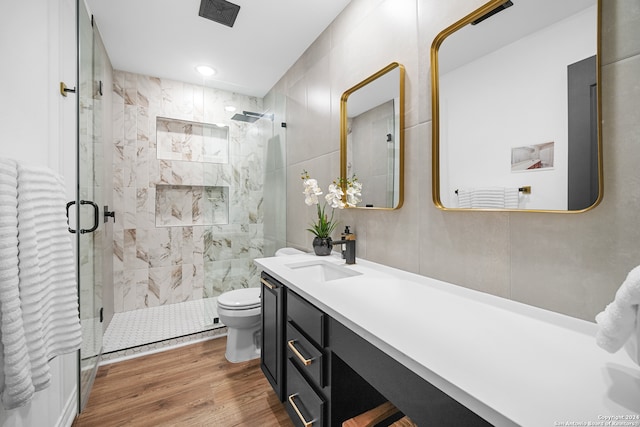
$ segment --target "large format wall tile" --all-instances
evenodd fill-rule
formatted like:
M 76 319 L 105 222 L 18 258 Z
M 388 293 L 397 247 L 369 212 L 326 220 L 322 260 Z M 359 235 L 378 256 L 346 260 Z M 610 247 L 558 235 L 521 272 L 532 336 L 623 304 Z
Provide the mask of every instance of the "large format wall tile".
M 248 124 L 231 121 L 224 107 L 232 103 L 239 110 L 262 112 L 262 104 L 260 99 L 185 83 L 118 71 L 114 72 L 114 157 L 112 170 L 114 174 L 114 206 L 118 220 L 114 228 L 114 303 L 116 312 L 173 303 L 217 295 L 224 290 L 257 285 L 257 272 L 251 260 L 264 254 L 262 205 L 264 186 L 265 143 L 272 132 L 271 123 Z M 225 122 L 224 128 L 211 124 Z
M 640 200 L 637 196 L 640 183 L 637 167 L 640 162 L 640 136 L 638 78 L 640 74 L 640 5 L 637 0 L 603 0 L 603 51 L 602 88 L 604 163 L 604 201 L 588 213 L 562 214 L 480 212 L 450 212 L 438 210 L 431 201 L 431 75 L 430 50 L 433 39 L 439 32 L 486 2 L 482 0 L 458 0 L 449 2 L 436 0 L 353 0 L 287 73 L 265 98 L 287 97 L 287 121 L 293 122 L 287 134 L 287 244 L 306 250 L 311 249 L 311 235 L 306 229 L 315 212 L 303 203 L 299 175 L 302 169 L 308 170 L 323 184 L 337 173 L 339 158 L 339 102 L 342 92 L 394 59 L 407 67 L 407 99 L 406 130 L 407 140 L 405 205 L 398 212 L 340 211 L 341 220 L 356 232 L 358 256 L 468 287 L 592 321 L 596 313 L 605 307 L 630 269 L 639 263 Z M 331 108 L 316 109 L 307 95 L 319 89 L 331 92 Z

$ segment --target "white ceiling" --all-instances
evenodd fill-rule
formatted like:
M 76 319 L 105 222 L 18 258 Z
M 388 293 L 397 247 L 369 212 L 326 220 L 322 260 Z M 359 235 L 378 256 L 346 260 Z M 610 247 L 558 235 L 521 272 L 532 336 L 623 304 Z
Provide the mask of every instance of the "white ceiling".
M 199 84 L 262 98 L 351 0 L 230 0 L 241 7 L 234 25 L 229 27 L 199 16 L 200 0 L 86 0 L 89 12 L 93 14 L 113 67 L 118 70 Z M 205 80 L 194 68 L 202 64 L 210 65 L 218 72 Z

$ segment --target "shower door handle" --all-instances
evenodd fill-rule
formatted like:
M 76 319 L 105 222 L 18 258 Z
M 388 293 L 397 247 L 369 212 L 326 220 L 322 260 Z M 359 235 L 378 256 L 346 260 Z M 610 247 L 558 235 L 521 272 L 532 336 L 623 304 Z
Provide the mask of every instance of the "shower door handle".
M 69 209 L 71 206 L 76 204 L 76 201 L 71 201 L 66 204 L 66 215 L 67 219 L 68 231 L 73 234 L 77 233 L 76 232 L 76 230 L 75 230 L 70 227 L 69 220 Z
M 81 200 L 80 203 L 82 205 L 90 204 L 94 209 L 94 224 L 92 228 L 88 229 L 80 229 L 80 233 L 83 234 L 93 232 L 98 228 L 99 224 L 99 208 L 96 203 L 95 203 L 91 201 Z

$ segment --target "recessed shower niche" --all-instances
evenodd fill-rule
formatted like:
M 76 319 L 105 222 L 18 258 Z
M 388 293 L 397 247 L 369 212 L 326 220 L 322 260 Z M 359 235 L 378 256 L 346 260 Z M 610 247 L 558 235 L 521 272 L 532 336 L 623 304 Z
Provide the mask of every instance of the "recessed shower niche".
M 210 124 L 160 117 L 156 117 L 156 126 L 157 159 L 165 160 L 189 161 L 208 163 L 229 163 L 229 127 L 225 125 Z
M 156 185 L 155 214 L 156 227 L 190 226 L 201 225 L 217 225 L 229 223 L 229 188 L 222 186 L 162 185 Z

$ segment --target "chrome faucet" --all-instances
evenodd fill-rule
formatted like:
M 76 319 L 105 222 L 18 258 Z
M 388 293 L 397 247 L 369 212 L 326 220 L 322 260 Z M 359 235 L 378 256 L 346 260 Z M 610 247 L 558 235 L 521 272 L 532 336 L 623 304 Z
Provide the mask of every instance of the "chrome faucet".
M 355 235 L 349 233 L 344 240 L 332 241 L 332 245 L 345 244 L 346 247 L 345 252 L 345 256 L 346 264 L 356 264 L 356 242 Z

